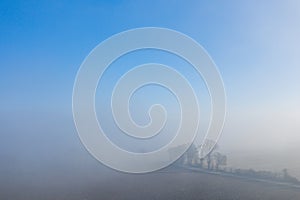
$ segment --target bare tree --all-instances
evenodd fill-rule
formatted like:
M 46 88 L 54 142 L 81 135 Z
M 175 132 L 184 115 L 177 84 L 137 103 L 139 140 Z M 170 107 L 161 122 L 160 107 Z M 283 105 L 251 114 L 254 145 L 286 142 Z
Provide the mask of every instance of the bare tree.
M 212 165 L 212 158 L 211 153 L 209 153 L 206 158 L 207 164 L 207 169 L 209 169 L 209 170 L 213 168 Z
M 222 154 L 218 152 L 215 152 L 213 155 L 215 163 L 215 169 L 218 170 L 219 170 L 219 166 L 222 165 L 226 165 L 227 163 L 227 156 Z
M 193 143 L 189 148 L 187 152 L 187 156 L 188 162 L 190 165 L 195 165 L 198 159 L 199 159 L 199 154 L 198 149 Z
M 218 148 L 218 147 L 215 141 L 208 139 L 207 138 L 201 146 L 200 149 L 200 162 L 201 160 L 201 159 L 205 159 L 207 163 L 207 167 L 208 169 L 212 169 L 213 168 L 212 164 L 213 164 L 212 160 L 213 162 L 212 154 L 214 150 Z
M 200 158 L 199 161 L 200 159 L 200 167 L 203 168 L 204 158 Z

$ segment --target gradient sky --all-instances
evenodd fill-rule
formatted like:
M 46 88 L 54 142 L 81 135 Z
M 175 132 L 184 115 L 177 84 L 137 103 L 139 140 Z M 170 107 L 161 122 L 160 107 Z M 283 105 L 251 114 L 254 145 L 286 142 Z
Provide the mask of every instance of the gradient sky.
M 112 35 L 128 29 L 149 26 L 156 26 L 174 29 L 192 37 L 206 49 L 217 65 L 223 77 L 228 99 L 228 116 L 220 144 L 222 150 L 228 154 L 231 164 L 236 166 L 279 169 L 289 168 L 300 177 L 300 161 L 296 161 L 300 140 L 300 36 L 300 1 L 203 1 L 114 1 L 63 1 L 59 3 L 43 1 L 0 1 L 0 53 L 1 57 L 0 64 L 0 121 L 1 125 L 0 132 L 0 155 L 9 164 L 30 166 L 25 160 L 37 161 L 46 153 L 50 155 L 49 161 L 63 160 L 63 153 L 84 151 L 78 140 L 72 120 L 71 102 L 73 85 L 77 71 L 82 61 L 97 44 Z

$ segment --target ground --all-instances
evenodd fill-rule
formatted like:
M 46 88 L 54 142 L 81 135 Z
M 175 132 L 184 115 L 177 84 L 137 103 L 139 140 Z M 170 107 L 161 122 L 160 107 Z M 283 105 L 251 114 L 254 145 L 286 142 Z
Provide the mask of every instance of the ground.
M 104 175 L 92 173 L 88 173 L 80 178 L 63 178 L 57 181 L 46 179 L 34 185 L 30 184 L 23 184 L 13 188 L 6 184 L 6 189 L 2 188 L 0 195 L 1 199 L 20 199 L 24 200 L 28 199 L 33 200 L 37 199 L 50 200 L 58 199 L 65 200 L 98 200 L 102 199 L 107 200 L 112 199 L 133 200 L 176 199 L 199 200 L 278 200 L 300 200 L 300 189 L 281 186 L 274 184 L 264 183 L 246 180 L 238 178 L 228 177 L 176 169 L 166 169 L 159 172 L 139 175 L 126 174 L 122 173 L 114 172 L 109 175 Z

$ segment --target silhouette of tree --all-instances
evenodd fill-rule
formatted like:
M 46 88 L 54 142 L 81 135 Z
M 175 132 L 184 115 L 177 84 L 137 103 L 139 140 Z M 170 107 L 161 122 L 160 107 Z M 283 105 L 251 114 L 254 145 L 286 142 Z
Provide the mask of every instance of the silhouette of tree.
M 218 152 L 215 152 L 213 155 L 213 156 L 215 163 L 215 169 L 218 170 L 219 170 L 219 166 L 222 165 L 226 165 L 227 163 L 227 156 L 222 154 Z

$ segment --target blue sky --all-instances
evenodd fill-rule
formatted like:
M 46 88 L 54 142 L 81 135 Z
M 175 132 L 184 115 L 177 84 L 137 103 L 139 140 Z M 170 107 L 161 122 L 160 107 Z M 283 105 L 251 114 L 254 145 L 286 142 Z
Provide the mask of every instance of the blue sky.
M 214 57 L 221 53 L 217 48 L 219 43 L 229 43 L 228 38 L 237 37 L 229 35 L 235 31 L 232 24 L 235 20 L 234 16 L 229 16 L 219 10 L 234 10 L 234 6 L 226 5 L 221 5 L 194 3 L 165 3 L 141 1 L 131 2 L 120 1 L 94 2 L 85 3 L 76 1 L 72 3 L 65 2 L 61 3 L 37 2 L 19 2 L 9 1 L 1 5 L 1 50 L 2 60 L 1 74 L 5 74 L 1 81 L 3 82 L 1 90 L 4 91 L 4 101 L 10 103 L 15 108 L 23 109 L 32 101 L 43 109 L 49 108 L 48 100 L 50 100 L 64 107 L 70 102 L 67 98 L 70 94 L 75 74 L 82 61 L 92 48 L 111 35 L 128 29 L 146 26 L 157 26 L 171 28 L 185 33 L 199 41 L 210 53 Z M 23 104 L 17 105 L 21 102 L 17 99 L 22 99 Z M 209 14 L 210 18 L 205 17 Z
M 71 112 L 72 89 L 76 74 L 82 61 L 95 46 L 108 37 L 119 32 L 138 27 L 153 26 L 169 28 L 185 33 L 201 44 L 213 58 L 223 76 L 228 98 L 228 118 L 221 141 L 226 151 L 232 154 L 236 152 L 253 152 L 253 148 L 267 153 L 276 151 L 281 153 L 284 160 L 288 152 L 295 150 L 300 139 L 299 115 L 300 85 L 299 37 L 300 33 L 299 15 L 300 7 L 298 1 L 232 1 L 228 2 L 212 1 L 62 1 L 58 3 L 50 1 L 0 1 L 0 58 L 0 89 L 1 141 L 6 140 L 5 155 L 10 158 L 15 138 L 19 139 L 19 147 L 34 146 L 32 141 L 37 134 L 41 146 L 57 145 L 66 152 L 63 146 L 68 142 L 75 149 L 76 138 Z M 52 132 L 65 133 L 67 138 L 58 144 L 53 142 Z M 267 161 L 280 167 L 283 160 Z M 236 160 L 241 162 L 241 156 L 236 154 Z M 29 132 L 34 135 L 23 140 Z M 32 158 L 36 156 L 29 154 Z

